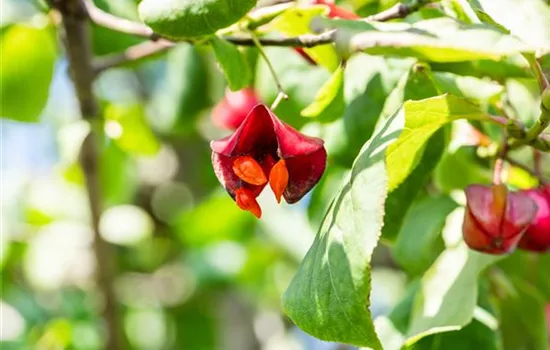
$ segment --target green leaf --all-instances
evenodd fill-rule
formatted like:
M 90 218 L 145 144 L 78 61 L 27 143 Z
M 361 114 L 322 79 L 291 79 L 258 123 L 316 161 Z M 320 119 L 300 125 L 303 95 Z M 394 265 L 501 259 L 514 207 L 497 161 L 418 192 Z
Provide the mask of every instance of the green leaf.
M 472 60 L 460 62 L 438 63 L 435 62 L 430 65 L 433 71 L 449 72 L 460 75 L 468 76 L 472 76 L 480 78 L 490 78 L 497 81 L 502 82 L 511 77 L 518 77 L 523 78 L 532 76 L 529 66 L 520 54 L 496 60 Z
M 160 144 L 146 123 L 144 112 L 141 105 L 108 105 L 104 112 L 105 122 L 105 128 L 108 136 L 112 138 L 117 145 L 123 150 L 129 153 L 133 153 L 139 155 L 153 155 L 157 153 L 160 148 Z
M 539 48 L 545 49 L 550 47 L 550 6 L 542 0 L 502 0 L 497 2 L 490 0 L 470 0 L 475 8 L 481 10 L 489 15 L 492 19 L 510 30 L 512 34 L 520 38 L 525 42 Z
M 400 229 L 405 217 L 417 194 L 427 183 L 434 169 L 438 163 L 446 147 L 447 139 L 445 130 L 440 130 L 430 137 L 422 154 L 419 155 L 420 158 L 413 171 L 408 176 L 403 183 L 389 194 L 385 204 L 385 210 L 384 225 L 382 233 L 383 240 L 394 240 Z M 390 108 L 397 103 L 402 104 L 402 101 L 412 99 L 420 99 L 437 95 L 432 79 L 429 68 L 422 65 L 414 65 L 411 70 L 404 78 L 388 99 L 384 107 L 385 109 Z
M 419 280 L 414 280 L 408 287 L 404 297 L 402 299 L 387 316 L 380 316 L 375 321 L 375 326 L 385 350 L 414 350 L 454 349 L 458 350 L 467 349 L 499 349 L 498 344 L 498 337 L 496 331 L 496 321 L 492 316 L 482 309 L 478 307 L 474 313 L 474 319 L 465 327 L 457 331 L 447 331 L 426 336 L 409 346 L 403 346 L 405 342 L 407 331 L 409 327 L 412 309 L 416 295 L 421 292 Z M 482 315 L 486 318 L 490 318 L 492 323 L 482 322 L 475 318 L 482 319 Z M 480 289 L 480 300 L 483 296 L 483 291 Z
M 94 54 L 99 55 L 106 55 L 108 54 L 122 51 L 133 45 L 137 44 L 144 41 L 143 39 L 132 35 L 119 32 L 93 23 L 91 26 L 92 45 Z M 137 12 L 137 3 L 132 0 L 95 0 L 94 2 L 96 6 L 104 11 L 119 17 L 134 21 L 139 20 Z
M 263 7 L 258 7 L 254 9 L 245 16 L 237 25 L 237 26 L 251 30 L 259 29 L 257 30 L 260 32 L 264 31 L 261 27 L 269 23 L 284 12 L 290 8 L 294 6 L 294 4 L 290 2 L 291 3 L 280 3 L 275 5 Z
M 319 227 L 330 205 L 331 201 L 339 190 L 342 179 L 345 178 L 349 169 L 335 165 L 326 168 L 324 175 L 319 183 L 313 189 L 310 202 L 308 206 L 308 215 L 313 227 Z
M 288 36 L 296 36 L 311 33 L 310 26 L 312 19 L 326 13 L 326 6 L 315 5 L 304 8 L 293 7 L 287 10 L 270 23 L 272 28 Z M 329 44 L 325 45 L 321 45 L 310 48 L 303 48 L 304 52 L 310 56 L 313 60 L 322 66 L 326 67 L 331 72 L 337 69 L 339 62 L 337 54 L 332 45 Z
M 343 186 L 332 203 L 314 242 L 300 266 L 283 297 L 283 307 L 287 315 L 303 330 L 322 340 L 340 342 L 380 349 L 381 345 L 375 332 L 369 309 L 370 277 L 370 261 L 373 250 L 377 243 L 383 223 L 383 207 L 387 192 L 387 175 L 385 167 L 384 153 L 389 143 L 396 139 L 399 132 L 399 119 L 403 117 L 401 113 L 395 113 L 386 123 L 365 145 L 354 162 L 351 173 L 346 179 Z
M 434 349 L 455 350 L 472 349 L 495 350 L 500 350 L 498 337 L 496 332 L 479 321 L 475 319 L 463 328 L 457 331 L 438 333 L 423 338 L 418 342 L 409 347 L 404 348 L 404 350 L 430 350 Z
M 404 104 L 405 122 L 403 131 L 398 140 L 389 147 L 386 155 L 386 159 L 389 177 L 389 189 L 391 191 L 399 186 L 417 165 L 425 146 L 427 140 L 441 127 L 445 124 L 457 119 L 486 120 L 487 116 L 481 111 L 479 107 L 465 99 L 459 98 L 452 95 L 444 95 L 417 101 L 409 101 Z
M 138 9 L 140 18 L 156 32 L 164 36 L 176 39 L 200 37 L 211 34 L 236 22 L 255 6 L 257 0 L 195 0 L 191 1 L 169 0 L 160 1 L 154 0 L 144 0 L 140 4 Z
M 519 349 L 544 350 L 548 350 L 549 339 L 546 324 L 544 308 L 545 302 L 541 294 L 525 280 L 525 276 L 512 279 L 511 283 L 499 289 L 498 308 L 500 312 L 501 329 L 503 349 L 508 350 Z
M 404 100 L 399 100 L 391 110 L 385 111 L 388 97 L 401 79 L 406 75 L 412 64 L 412 60 L 386 58 L 364 54 L 356 54 L 346 61 L 344 95 L 347 105 L 343 118 L 330 124 L 323 125 L 322 135 L 329 155 L 340 164 L 350 167 L 363 144 L 371 137 L 380 118 L 391 116 Z
M 14 25 L 3 30 L 0 39 L 0 69 L 2 73 L 0 79 L 0 116 L 24 122 L 33 122 L 37 120 L 48 99 L 50 83 L 53 76 L 56 53 L 56 47 L 54 37 L 48 28 L 41 29 L 20 25 Z
M 473 146 L 464 146 L 444 155 L 435 172 L 434 177 L 435 183 L 438 188 L 445 193 L 449 193 L 454 190 L 462 190 L 467 186 L 474 183 L 489 183 L 492 179 L 492 174 L 488 166 L 485 166 L 478 158 L 476 154 L 477 147 Z M 455 169 L 461 169 L 460 173 Z
M 517 250 L 514 254 L 500 262 L 498 267 L 510 278 L 515 279 L 525 279 L 541 293 L 547 303 L 550 303 L 550 278 L 548 278 L 546 267 L 550 265 L 550 254 L 534 254 L 521 250 Z
M 395 55 L 403 57 L 415 57 L 426 61 L 443 62 L 455 62 L 480 59 L 496 60 L 522 52 L 534 52 L 533 48 L 513 36 L 504 34 L 490 26 L 481 24 L 473 25 L 466 25 L 449 18 L 436 18 L 410 24 L 402 23 L 372 23 L 338 20 L 328 21 L 328 26 L 340 28 L 336 35 L 336 45 L 344 50 L 349 50 L 350 52 L 363 51 L 371 54 L 388 55 Z
M 341 117 L 344 112 L 345 107 L 344 98 L 344 71 L 342 66 L 339 66 L 333 73 L 329 80 L 324 84 L 317 93 L 315 99 L 309 106 L 302 110 L 301 115 L 305 117 L 312 117 L 324 122 L 328 122 L 333 121 Z
M 456 246 L 446 249 L 426 272 L 421 281 L 421 288 L 415 299 L 408 335 L 407 345 L 411 345 L 426 336 L 435 333 L 458 330 L 470 323 L 474 315 L 478 297 L 477 281 L 481 272 L 503 257 L 483 254 L 471 250 L 462 242 Z
M 481 102 L 494 102 L 499 99 L 504 89 L 503 86 L 493 82 L 473 77 L 456 75 L 451 73 L 439 72 L 434 72 L 433 75 L 434 82 L 440 91 L 444 91 L 457 96 L 466 98 Z
M 243 55 L 236 46 L 215 36 L 210 41 L 210 42 L 214 50 L 215 55 L 227 79 L 229 87 L 232 91 L 236 91 L 248 86 L 251 81 L 251 72 L 246 60 Z
M 392 251 L 392 255 L 398 264 L 405 270 L 412 275 L 417 275 L 421 274 L 434 262 L 438 254 L 443 250 L 444 245 L 440 235 L 446 218 L 457 206 L 455 202 L 448 197 L 444 196 L 438 196 L 436 197 L 427 197 L 415 202 L 407 214 Z
M 376 331 L 385 350 L 394 350 L 401 349 L 404 343 L 411 315 L 411 313 L 415 297 L 419 290 L 420 282 L 417 278 L 409 284 L 403 297 L 391 311 L 388 315 L 379 316 L 374 320 Z
M 533 79 L 517 79 L 511 78 L 506 80 L 506 94 L 509 104 L 504 106 L 505 110 L 510 116 L 520 120 L 529 127 L 537 120 L 541 113 L 540 106 L 540 90 L 537 81 Z

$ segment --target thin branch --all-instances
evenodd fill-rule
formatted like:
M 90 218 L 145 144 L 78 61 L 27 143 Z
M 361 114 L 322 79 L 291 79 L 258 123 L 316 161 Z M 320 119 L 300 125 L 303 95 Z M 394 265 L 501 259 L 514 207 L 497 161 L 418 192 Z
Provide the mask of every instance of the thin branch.
M 258 38 L 259 43 L 263 46 L 290 47 L 302 47 L 309 48 L 321 45 L 329 44 L 334 42 L 336 30 L 332 30 L 316 35 L 310 34 L 306 34 L 295 37 L 281 38 Z M 252 37 L 227 36 L 222 38 L 238 46 L 254 46 L 255 44 Z
M 285 92 L 274 68 L 269 58 L 263 49 L 263 48 L 257 37 L 250 31 L 251 38 L 258 50 L 260 54 L 266 63 L 272 75 L 277 87 L 278 91 L 278 95 L 275 101 L 273 109 L 277 106 L 280 101 L 284 99 L 288 99 L 288 95 Z
M 92 22 L 103 27 L 119 32 L 150 39 L 154 41 L 159 39 L 162 37 L 155 33 L 151 28 L 144 24 L 116 16 L 113 15 L 102 10 L 95 5 L 92 0 L 82 0 L 86 9 L 87 14 Z
M 367 17 L 362 20 L 367 21 L 376 21 L 381 22 L 388 21 L 394 19 L 405 18 L 410 14 L 420 9 L 420 8 L 433 1 L 427 0 L 417 0 L 407 4 L 403 3 L 398 3 L 391 7 L 381 12 Z
M 154 32 L 152 28 L 142 23 L 136 22 L 115 16 L 104 11 L 95 6 L 92 0 L 83 0 L 90 20 L 96 24 L 115 31 L 149 39 L 159 44 L 139 44 L 134 47 L 128 48 L 125 52 L 101 58 L 94 65 L 96 68 L 96 73 L 103 71 L 111 67 L 119 66 L 132 61 L 156 54 L 165 50 L 170 47 L 170 42 L 174 43 L 172 39 L 165 38 Z M 335 39 L 336 30 L 334 29 L 317 35 L 307 34 L 295 37 L 285 38 L 257 38 L 258 42 L 263 46 L 296 47 L 304 47 L 308 48 L 333 43 Z M 427 0 L 416 0 L 409 4 L 398 4 L 389 9 L 377 14 L 364 18 L 368 21 L 385 21 L 393 19 L 405 17 L 431 1 Z M 225 36 L 224 39 L 236 45 L 243 46 L 255 46 L 254 39 L 250 36 Z
M 505 127 L 509 135 L 511 140 L 509 144 L 509 150 L 512 150 L 524 145 L 529 145 L 535 148 L 544 152 L 550 152 L 550 134 L 543 133 L 539 134 L 534 138 L 530 140 L 527 140 L 527 130 L 515 120 L 509 119 L 499 116 L 488 116 L 490 121 L 501 126 Z
M 99 114 L 99 107 L 93 93 L 92 85 L 94 78 L 94 73 L 91 61 L 91 45 L 85 9 L 79 0 L 51 0 L 51 4 L 58 9 L 61 15 L 65 38 L 65 43 L 71 76 L 79 103 L 80 110 L 83 118 L 89 121 L 92 125 L 92 130 L 81 146 L 80 161 L 85 177 L 91 215 L 91 224 L 94 234 L 94 251 L 97 264 L 96 274 L 98 287 L 102 292 L 105 302 L 102 314 L 108 328 L 109 336 L 105 347 L 110 350 L 121 349 L 119 339 L 117 306 L 113 286 L 114 272 L 111 246 L 100 237 L 99 224 L 101 212 L 101 190 L 99 178 L 98 151 L 98 145 L 95 125 Z
M 541 92 L 548 88 L 550 88 L 550 83 L 544 73 L 541 65 L 540 60 L 535 57 L 531 56 L 533 55 L 524 54 L 523 56 L 527 61 L 528 62 L 531 69 L 539 84 L 539 87 Z
M 97 58 L 93 63 L 95 75 L 99 74 L 105 70 L 111 68 L 116 67 L 161 53 L 176 45 L 175 43 L 162 39 L 157 41 L 147 41 L 130 47 L 121 53 L 117 53 Z

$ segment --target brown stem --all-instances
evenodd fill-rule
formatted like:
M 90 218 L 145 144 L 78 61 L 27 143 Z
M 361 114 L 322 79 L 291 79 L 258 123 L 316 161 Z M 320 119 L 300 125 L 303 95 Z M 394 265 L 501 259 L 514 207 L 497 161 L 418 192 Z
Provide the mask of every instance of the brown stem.
M 116 67 L 145 58 L 150 57 L 165 51 L 175 45 L 175 43 L 162 39 L 155 41 L 149 41 L 134 45 L 128 48 L 122 53 L 117 53 L 98 58 L 93 63 L 95 75 L 99 74 L 107 69 Z
M 161 36 L 155 33 L 151 28 L 144 24 L 119 17 L 118 17 L 106 12 L 95 6 L 92 0 L 82 0 L 83 2 L 90 20 L 98 25 L 123 33 L 151 39 L 152 40 L 157 40 L 161 38 Z
M 362 20 L 369 21 L 380 21 L 378 22 L 388 21 L 393 19 L 404 18 L 410 14 L 418 10 L 423 6 L 434 1 L 426 0 L 416 0 L 407 4 L 403 3 L 399 3 L 381 12 L 367 17 Z
M 110 245 L 100 237 L 99 222 L 101 211 L 101 185 L 99 179 L 99 170 L 98 163 L 99 155 L 97 138 L 99 134 L 94 126 L 99 116 L 99 107 L 92 88 L 94 74 L 91 57 L 91 45 L 86 13 L 84 6 L 79 0 L 52 0 L 51 4 L 59 10 L 64 28 L 64 38 L 70 73 L 76 92 L 82 117 L 92 124 L 91 132 L 83 142 L 80 155 L 80 161 L 85 177 L 91 215 L 91 225 L 94 232 L 94 251 L 97 264 L 96 274 L 98 286 L 103 295 L 105 303 L 102 315 L 106 323 L 109 334 L 105 349 L 113 350 L 120 349 L 116 300 L 113 288 L 114 269 L 112 264 L 113 258 Z
M 509 150 L 515 149 L 521 146 L 525 145 L 529 145 L 535 148 L 544 152 L 550 152 L 550 134 L 542 133 L 536 137 L 526 142 L 527 134 L 528 130 L 525 129 L 525 127 L 515 120 L 505 118 L 500 116 L 496 116 L 488 115 L 489 121 L 490 121 L 496 124 L 506 127 L 506 128 L 511 140 L 509 146 Z

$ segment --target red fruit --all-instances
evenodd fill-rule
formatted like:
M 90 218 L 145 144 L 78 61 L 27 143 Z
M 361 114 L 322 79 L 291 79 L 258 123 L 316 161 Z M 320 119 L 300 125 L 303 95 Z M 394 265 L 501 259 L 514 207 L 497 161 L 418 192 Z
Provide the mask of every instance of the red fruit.
M 543 252 L 550 251 L 550 187 L 548 184 L 547 186 L 523 191 L 522 192 L 534 201 L 538 207 L 537 212 L 532 222 L 527 229 L 519 244 L 520 249 L 538 252 Z
M 471 185 L 466 190 L 467 204 L 463 226 L 463 234 L 466 244 L 472 249 L 491 254 L 505 254 L 514 250 L 525 231 L 535 216 L 537 208 L 535 202 L 525 194 L 518 192 L 509 192 L 505 185 L 484 186 L 480 185 Z
M 254 199 L 258 196 L 264 187 L 269 183 L 279 201 L 282 195 L 288 203 L 295 203 L 311 190 L 320 179 L 325 169 L 327 155 L 321 139 L 307 136 L 299 132 L 281 121 L 264 105 L 260 104 L 253 108 L 238 129 L 230 136 L 211 143 L 213 167 L 216 175 L 223 186 L 242 209 L 249 210 L 257 216 L 261 215 L 256 207 Z
M 546 317 L 546 321 L 549 335 L 550 335 L 550 304 L 547 304 L 545 308 Z
M 216 105 L 212 111 L 212 119 L 214 124 L 219 127 L 233 130 L 237 129 L 244 120 L 252 108 L 261 103 L 253 88 L 245 88 L 235 92 L 227 90 L 223 99 Z

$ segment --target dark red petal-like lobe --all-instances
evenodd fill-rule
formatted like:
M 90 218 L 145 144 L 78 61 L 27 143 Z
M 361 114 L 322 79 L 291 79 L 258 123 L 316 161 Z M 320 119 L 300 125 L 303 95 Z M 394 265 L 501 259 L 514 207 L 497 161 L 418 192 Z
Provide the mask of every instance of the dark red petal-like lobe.
M 537 212 L 532 222 L 525 232 L 525 234 L 519 244 L 519 247 L 526 250 L 540 252 L 550 251 L 550 192 L 544 188 L 540 188 L 536 189 L 531 189 L 522 192 L 534 201 L 538 208 Z
M 265 105 L 260 104 L 253 108 L 238 129 L 231 135 L 223 139 L 211 142 L 211 148 L 215 153 L 219 153 L 226 156 L 249 155 L 276 152 L 277 146 L 277 140 L 271 116 L 269 111 Z
M 488 235 L 479 225 L 472 214 L 467 207 L 463 224 L 463 236 L 466 243 L 470 248 L 479 251 L 492 254 L 505 254 L 513 251 L 521 238 L 521 235 L 517 235 L 513 237 L 504 239 Z
M 324 148 L 320 148 L 320 149 L 311 154 L 295 157 L 285 159 L 289 175 L 289 182 L 286 189 L 282 195 L 289 205 L 298 201 L 317 184 L 325 171 L 327 154 Z
M 470 212 L 481 229 L 488 235 L 496 237 L 500 237 L 500 226 L 506 209 L 507 195 L 508 192 L 505 185 L 486 186 L 482 185 L 471 185 L 466 188 L 467 205 Z
M 314 137 L 310 137 L 301 133 L 290 126 L 281 121 L 268 110 L 272 117 L 275 131 L 279 147 L 279 156 L 282 158 L 288 158 L 310 154 L 324 148 L 324 142 L 322 139 Z
M 537 205 L 533 200 L 526 195 L 520 192 L 511 192 L 508 196 L 508 202 L 504 219 L 504 221 L 501 227 L 502 231 L 501 235 L 505 238 L 513 237 L 522 233 L 525 231 L 532 221 L 537 211 Z

